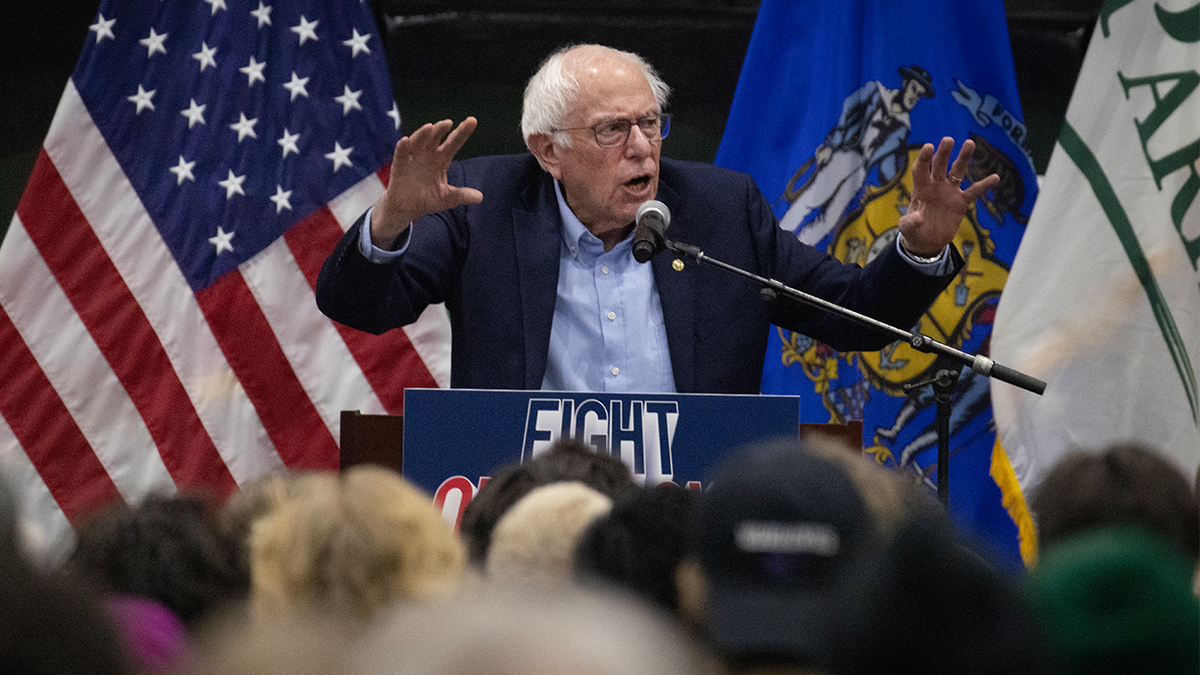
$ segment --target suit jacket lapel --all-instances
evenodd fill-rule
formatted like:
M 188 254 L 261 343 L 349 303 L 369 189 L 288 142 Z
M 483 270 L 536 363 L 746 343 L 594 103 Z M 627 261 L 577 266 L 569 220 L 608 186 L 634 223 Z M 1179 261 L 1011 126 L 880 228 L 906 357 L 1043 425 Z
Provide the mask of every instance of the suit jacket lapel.
M 526 193 L 525 208 L 513 208 L 513 224 L 520 283 L 520 306 L 511 310 L 522 312 L 522 333 L 524 337 L 525 389 L 540 389 L 545 371 L 557 291 L 562 235 L 557 203 L 550 175 L 544 173 Z
M 694 325 L 695 317 L 695 303 L 696 263 L 682 259 L 672 251 L 664 250 L 651 261 L 662 308 L 666 332 L 676 387 L 679 392 L 695 391 L 696 350 Z M 672 214 L 680 212 L 681 202 L 678 194 L 668 186 L 660 182 L 657 198 L 666 205 Z M 687 224 L 673 219 L 666 231 L 666 238 L 686 242 L 692 241 Z

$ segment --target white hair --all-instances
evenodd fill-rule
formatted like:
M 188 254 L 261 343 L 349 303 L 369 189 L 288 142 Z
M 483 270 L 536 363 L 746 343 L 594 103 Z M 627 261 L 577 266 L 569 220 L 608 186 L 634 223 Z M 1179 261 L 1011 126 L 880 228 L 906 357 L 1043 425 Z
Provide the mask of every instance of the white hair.
M 570 135 L 553 131 L 563 126 L 569 105 L 575 100 L 579 92 L 579 83 L 575 75 L 575 69 L 589 64 L 599 59 L 617 57 L 625 60 L 634 65 L 646 78 L 660 111 L 665 108 L 671 89 L 659 76 L 654 68 L 640 55 L 600 45 L 567 45 L 547 57 L 529 81 L 524 93 L 521 127 L 523 137 L 527 146 L 532 135 L 537 134 L 553 135 L 556 143 L 564 147 L 570 147 Z M 568 53 L 582 47 L 597 48 L 586 56 L 572 55 L 570 67 L 567 62 Z
M 677 621 L 637 598 L 614 591 L 574 586 L 509 585 L 486 582 L 449 598 L 423 603 L 401 603 L 387 616 L 370 628 L 351 656 L 345 672 L 351 675 L 513 675 L 563 675 L 716 675 L 719 671 L 707 648 L 685 633 Z

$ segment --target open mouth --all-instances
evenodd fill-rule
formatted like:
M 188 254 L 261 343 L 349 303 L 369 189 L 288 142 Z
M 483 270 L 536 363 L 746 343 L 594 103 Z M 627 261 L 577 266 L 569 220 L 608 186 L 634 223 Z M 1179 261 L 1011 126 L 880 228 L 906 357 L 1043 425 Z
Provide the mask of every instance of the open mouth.
M 626 182 L 627 186 L 635 190 L 641 190 L 649 184 L 650 180 L 650 175 L 641 175 L 643 176 L 638 176 Z

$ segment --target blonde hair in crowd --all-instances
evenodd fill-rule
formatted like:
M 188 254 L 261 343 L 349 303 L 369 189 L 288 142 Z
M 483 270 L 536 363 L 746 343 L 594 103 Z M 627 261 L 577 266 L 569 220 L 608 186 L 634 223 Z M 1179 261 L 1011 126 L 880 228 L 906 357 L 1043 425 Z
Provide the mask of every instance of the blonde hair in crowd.
M 494 531 L 486 562 L 486 572 L 490 579 L 511 582 L 571 581 L 573 575 L 575 550 L 584 530 L 593 520 L 608 514 L 612 506 L 612 499 L 579 481 L 566 481 L 538 487 L 517 501 L 499 521 Z
M 325 473 L 300 476 L 271 511 L 253 523 L 250 539 L 251 611 L 256 618 L 274 618 L 291 613 L 320 612 L 368 620 L 383 608 L 399 600 L 427 598 L 455 591 L 463 576 L 466 558 L 464 548 L 432 504 L 432 498 L 391 470 L 361 464 L 340 474 Z

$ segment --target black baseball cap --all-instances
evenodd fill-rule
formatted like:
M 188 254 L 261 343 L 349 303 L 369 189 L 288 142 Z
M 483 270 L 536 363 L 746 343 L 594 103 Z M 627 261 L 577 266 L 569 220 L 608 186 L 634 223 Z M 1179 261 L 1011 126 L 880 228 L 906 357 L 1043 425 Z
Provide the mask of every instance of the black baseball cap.
M 804 450 L 799 439 L 783 439 L 742 448 L 728 455 L 714 470 L 695 512 L 697 556 L 707 580 L 705 627 L 714 648 L 726 658 L 781 660 L 805 665 L 815 663 L 825 652 L 827 633 L 841 608 L 841 600 L 859 564 L 873 551 L 878 538 L 873 522 L 853 481 L 838 465 Z

